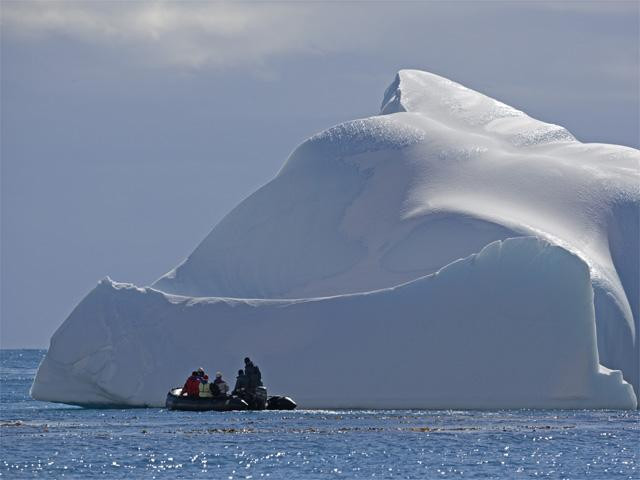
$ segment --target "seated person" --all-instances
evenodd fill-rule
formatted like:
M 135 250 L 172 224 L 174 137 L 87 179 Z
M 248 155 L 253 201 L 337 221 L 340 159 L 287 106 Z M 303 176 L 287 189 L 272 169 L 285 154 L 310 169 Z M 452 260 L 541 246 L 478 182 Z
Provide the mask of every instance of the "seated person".
M 204 374 L 200 379 L 199 386 L 199 397 L 212 397 L 212 394 L 210 390 L 210 386 L 208 380 L 208 375 Z
M 182 388 L 180 396 L 199 397 L 199 388 L 200 382 L 197 371 L 193 371 L 191 375 L 187 380 Z
M 249 378 L 246 376 L 244 371 L 241 369 L 239 369 L 237 378 L 233 393 L 235 395 L 239 395 L 249 389 Z
M 229 387 L 225 380 L 222 377 L 222 373 L 217 371 L 215 381 L 210 384 L 211 391 L 214 397 L 223 396 L 227 396 L 229 389 Z

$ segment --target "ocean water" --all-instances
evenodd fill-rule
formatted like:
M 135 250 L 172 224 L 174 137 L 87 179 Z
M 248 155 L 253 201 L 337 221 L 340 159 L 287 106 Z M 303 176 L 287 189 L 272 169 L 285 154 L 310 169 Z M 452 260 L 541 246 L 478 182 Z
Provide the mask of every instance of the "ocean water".
M 8 478 L 192 478 L 204 476 L 223 479 L 304 478 L 542 478 L 639 479 L 640 417 L 637 411 L 453 411 L 359 410 L 268 412 L 173 412 L 162 409 L 88 409 L 34 401 L 27 395 L 37 367 L 45 352 L 41 350 L 0 350 L 0 476 Z

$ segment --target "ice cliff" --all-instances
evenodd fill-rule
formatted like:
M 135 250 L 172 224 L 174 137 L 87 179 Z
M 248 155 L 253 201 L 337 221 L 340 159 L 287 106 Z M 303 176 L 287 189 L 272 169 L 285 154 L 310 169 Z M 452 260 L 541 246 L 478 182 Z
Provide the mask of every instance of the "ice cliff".
M 638 339 L 640 152 L 623 146 L 579 143 L 565 128 L 535 120 L 518 110 L 441 77 L 421 71 L 402 70 L 385 92 L 380 115 L 344 123 L 312 136 L 295 149 L 276 176 L 227 215 L 183 263 L 145 289 L 104 280 L 80 303 L 55 334 L 31 391 L 36 399 L 85 404 L 160 405 L 169 386 L 181 383 L 194 366 L 225 370 L 230 376 L 246 353 L 259 361 L 269 387 L 293 395 L 302 407 L 580 407 L 635 408 L 639 377 Z M 192 349 L 194 331 L 200 339 L 217 339 L 218 349 Z

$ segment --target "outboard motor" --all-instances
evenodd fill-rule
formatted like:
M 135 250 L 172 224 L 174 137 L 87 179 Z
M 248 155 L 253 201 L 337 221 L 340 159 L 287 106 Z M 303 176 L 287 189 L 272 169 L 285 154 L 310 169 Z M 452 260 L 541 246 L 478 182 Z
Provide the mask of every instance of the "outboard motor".
M 264 386 L 260 386 L 256 388 L 254 399 L 254 407 L 258 410 L 262 410 L 266 409 L 267 405 L 267 390 Z
M 238 393 L 238 396 L 244 400 L 249 406 L 249 410 L 262 410 L 266 409 L 267 401 L 267 391 L 265 387 L 261 386 L 260 387 L 256 387 L 255 391 L 244 390 Z

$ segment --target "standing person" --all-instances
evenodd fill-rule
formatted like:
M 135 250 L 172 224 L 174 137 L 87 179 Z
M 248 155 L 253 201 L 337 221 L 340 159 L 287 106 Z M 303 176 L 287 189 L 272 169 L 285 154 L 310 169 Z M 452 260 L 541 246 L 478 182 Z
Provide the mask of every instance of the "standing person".
M 217 371 L 215 381 L 211 385 L 211 389 L 214 396 L 227 396 L 229 389 L 229 387 L 226 381 L 222 377 L 222 373 Z
M 249 357 L 245 357 L 244 361 L 245 365 L 245 374 L 248 378 L 249 384 L 249 388 L 253 390 L 258 386 L 262 386 L 261 373 L 259 367 L 252 362 Z
M 197 371 L 193 371 L 191 375 L 187 380 L 182 388 L 180 396 L 199 397 L 199 392 L 200 380 Z

